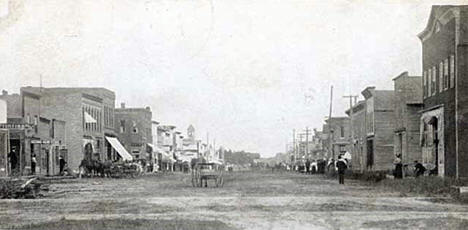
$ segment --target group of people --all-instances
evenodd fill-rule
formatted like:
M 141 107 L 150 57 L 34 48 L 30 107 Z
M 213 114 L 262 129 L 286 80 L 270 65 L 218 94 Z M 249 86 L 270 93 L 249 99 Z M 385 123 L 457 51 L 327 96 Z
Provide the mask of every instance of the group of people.
M 66 170 L 65 169 L 67 165 L 67 163 L 64 158 L 63 156 L 59 156 L 59 175 L 63 175 L 64 174 Z M 31 174 L 34 175 L 36 174 L 37 161 L 36 154 L 32 154 L 31 157 Z
M 395 158 L 393 163 L 395 166 L 393 174 L 395 179 L 399 179 L 403 178 L 403 165 L 401 157 L 401 154 L 397 154 Z M 416 160 L 414 162 L 414 175 L 416 178 L 423 175 L 427 170 L 425 166 Z M 437 168 L 436 166 L 433 170 L 430 170 L 430 174 L 436 174 Z
M 303 173 L 310 174 L 314 174 L 316 173 L 323 174 L 326 172 L 337 172 L 339 184 L 344 184 L 344 176 L 349 164 L 348 159 L 345 158 L 345 154 L 340 154 L 337 160 L 330 158 L 329 160 L 325 159 L 313 160 L 307 160 L 299 164 L 294 165 L 291 167 L 285 164 L 284 163 L 286 170 L 290 170 Z M 280 167 L 277 165 L 274 167 L 272 167 L 272 171 L 276 170 Z
M 18 154 L 16 149 L 12 149 L 12 151 L 8 153 L 8 160 L 11 172 L 14 175 L 18 173 L 20 167 L 18 158 Z M 32 154 L 30 159 L 31 163 L 31 168 L 30 166 L 31 171 L 31 175 L 36 175 L 36 174 L 38 163 L 36 154 Z M 61 154 L 59 157 L 59 174 L 61 175 L 64 173 L 67 163 Z

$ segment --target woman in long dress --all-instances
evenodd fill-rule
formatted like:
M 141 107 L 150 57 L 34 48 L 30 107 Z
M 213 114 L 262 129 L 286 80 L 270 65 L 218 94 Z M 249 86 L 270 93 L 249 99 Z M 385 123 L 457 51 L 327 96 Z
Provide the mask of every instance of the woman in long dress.
M 397 155 L 393 163 L 394 163 L 395 167 L 394 176 L 396 179 L 401 179 L 402 177 L 402 164 L 401 155 Z

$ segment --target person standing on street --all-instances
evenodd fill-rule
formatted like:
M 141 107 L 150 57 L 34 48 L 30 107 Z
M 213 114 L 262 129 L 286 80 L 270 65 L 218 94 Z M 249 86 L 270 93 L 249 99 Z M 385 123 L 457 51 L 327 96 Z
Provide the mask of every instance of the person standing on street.
M 395 159 L 393 163 L 394 163 L 395 167 L 394 172 L 394 178 L 397 179 L 401 179 L 403 177 L 402 168 L 402 163 L 401 156 L 402 155 L 398 154 Z
M 342 155 L 339 155 L 338 160 L 336 164 L 336 165 L 338 169 L 338 174 L 339 184 L 344 184 L 344 175 L 347 168 L 347 164 L 346 160 L 342 158 Z
M 17 156 L 16 149 L 12 149 L 12 150 L 8 155 L 8 156 L 10 163 L 11 174 L 14 175 L 16 174 L 17 165 L 17 161 L 18 157 Z
M 59 159 L 60 175 L 64 174 L 63 173 L 66 162 L 63 158 L 64 157 L 60 156 Z
M 414 168 L 415 166 L 415 176 L 416 178 L 422 175 L 424 175 L 424 173 L 426 170 L 426 169 L 422 164 L 417 161 L 414 161 L 415 165 Z
M 309 159 L 307 159 L 305 163 L 305 170 L 306 174 L 310 174 L 310 167 L 311 163 Z
M 31 169 L 32 175 L 35 175 L 36 169 L 37 159 L 36 161 L 36 156 L 34 153 L 31 158 Z

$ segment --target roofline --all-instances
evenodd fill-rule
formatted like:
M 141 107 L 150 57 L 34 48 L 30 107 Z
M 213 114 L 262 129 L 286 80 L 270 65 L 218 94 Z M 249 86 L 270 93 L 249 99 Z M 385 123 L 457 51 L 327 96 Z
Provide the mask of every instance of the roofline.
M 466 5 L 433 5 L 425 28 L 424 29 L 424 30 L 417 35 L 419 39 L 423 42 L 426 40 L 427 36 L 431 33 L 434 28 L 435 21 L 441 21 L 438 19 L 442 19 L 445 17 L 448 12 L 452 11 L 453 14 L 456 18 L 460 16 L 456 14 L 460 13 L 455 11 L 462 9 L 460 8 L 468 9 Z M 435 15 L 436 13 L 440 8 L 445 11 L 441 11 L 438 15 Z
M 398 78 L 405 77 L 409 77 L 408 72 L 409 71 L 405 71 L 401 73 L 396 77 L 392 79 L 394 81 L 398 79 Z

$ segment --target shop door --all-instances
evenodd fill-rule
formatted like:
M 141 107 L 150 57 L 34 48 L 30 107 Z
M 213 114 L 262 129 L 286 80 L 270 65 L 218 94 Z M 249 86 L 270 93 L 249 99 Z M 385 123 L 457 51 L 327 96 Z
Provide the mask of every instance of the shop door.
M 9 164 L 11 172 L 14 175 L 20 175 L 21 171 L 21 154 L 20 154 L 22 149 L 21 148 L 21 141 L 18 139 L 10 139 L 10 155 L 11 153 Z
M 45 153 L 44 151 L 45 161 L 44 160 L 45 164 L 44 167 L 46 170 L 46 175 L 51 175 L 50 165 L 50 161 L 51 157 L 50 158 L 50 153 L 49 149 L 44 149 Z
M 374 152 L 373 139 L 368 139 L 367 142 L 367 167 L 371 169 L 372 169 L 374 162 Z
M 0 177 L 4 177 L 8 175 L 8 164 L 7 160 L 8 148 L 9 139 L 8 130 L 0 130 Z
M 84 159 L 85 159 L 90 162 L 92 161 L 93 157 L 93 148 L 91 143 L 87 143 L 85 146 L 84 151 Z

